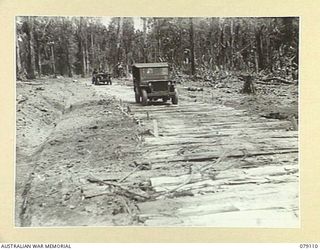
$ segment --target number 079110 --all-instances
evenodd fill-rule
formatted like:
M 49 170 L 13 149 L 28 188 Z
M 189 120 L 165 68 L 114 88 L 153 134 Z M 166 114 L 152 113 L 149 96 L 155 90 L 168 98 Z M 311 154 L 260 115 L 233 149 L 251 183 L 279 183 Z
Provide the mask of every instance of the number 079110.
M 300 248 L 307 249 L 317 249 L 318 248 L 318 244 L 310 243 L 302 243 L 301 245 L 300 243 Z

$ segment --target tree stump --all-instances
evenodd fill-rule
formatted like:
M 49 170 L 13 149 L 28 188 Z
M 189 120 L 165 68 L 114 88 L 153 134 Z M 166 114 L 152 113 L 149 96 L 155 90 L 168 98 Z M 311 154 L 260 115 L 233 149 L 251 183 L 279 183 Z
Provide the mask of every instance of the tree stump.
M 253 80 L 251 75 L 242 75 L 242 79 L 244 80 L 244 84 L 243 86 L 242 93 L 249 94 L 255 94 L 255 88 L 253 84 Z

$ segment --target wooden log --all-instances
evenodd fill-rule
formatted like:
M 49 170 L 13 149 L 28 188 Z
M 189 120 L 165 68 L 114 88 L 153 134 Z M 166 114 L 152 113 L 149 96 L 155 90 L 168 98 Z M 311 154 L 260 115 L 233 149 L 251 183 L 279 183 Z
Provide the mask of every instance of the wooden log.
M 296 120 L 294 116 L 290 116 L 292 117 L 290 118 L 292 126 L 294 131 L 298 131 L 298 125 Z
M 268 129 L 287 128 L 293 123 L 289 121 L 278 121 L 270 120 L 272 121 L 263 122 L 257 123 L 259 122 L 239 122 L 230 124 L 218 124 L 212 123 L 212 125 L 210 126 L 204 125 L 196 128 L 192 126 L 181 126 L 171 127 L 169 126 L 161 127 L 163 130 L 163 132 L 182 133 L 189 133 L 194 132 L 192 133 L 207 132 L 218 132 L 222 130 L 236 130 L 240 131 L 240 129 L 246 130 L 255 130 L 255 131 L 259 128 L 264 129 Z M 246 134 L 250 132 L 246 131 Z
M 152 156 L 147 156 L 145 159 L 150 161 L 152 163 L 158 163 L 181 162 L 197 162 L 208 161 L 212 160 L 217 159 L 220 157 L 220 152 L 217 151 L 215 152 L 196 153 L 183 156 L 177 156 L 174 154 L 167 154 L 159 155 L 158 157 Z M 294 148 L 292 149 L 287 149 L 271 150 L 259 151 L 253 150 L 248 152 L 246 156 L 249 158 L 250 157 L 262 156 L 271 155 L 287 154 L 294 153 L 298 153 L 298 148 Z M 244 153 L 243 152 L 239 150 L 234 152 L 229 155 L 228 154 L 228 158 L 236 158 L 243 157 Z
M 298 191 L 298 187 L 297 183 L 289 183 L 281 186 L 273 184 L 254 185 L 250 184 L 236 187 L 234 192 L 231 190 L 232 186 L 225 186 L 230 189 L 227 193 L 222 191 L 212 194 L 189 197 L 178 198 L 170 200 L 166 200 L 167 214 L 160 213 L 160 209 L 155 209 L 163 206 L 163 200 L 157 200 L 139 205 L 142 214 L 141 216 L 145 218 L 146 225 L 164 225 L 169 218 L 179 218 L 181 221 L 175 221 L 175 224 L 184 225 L 188 225 L 211 226 L 215 226 L 217 221 L 220 221 L 220 226 L 238 226 L 252 222 L 252 216 L 261 227 L 262 223 L 268 223 L 276 227 L 281 219 L 281 225 L 288 225 L 291 223 L 298 223 L 298 219 L 294 212 L 297 207 L 298 202 L 297 197 Z M 149 207 L 154 207 L 153 214 L 143 215 L 145 211 L 150 211 Z M 273 214 L 278 212 L 277 220 L 273 220 L 270 213 L 264 211 L 269 211 Z M 290 216 L 281 217 L 285 213 Z M 243 213 L 249 215 L 243 217 Z M 221 217 L 225 220 L 218 220 Z M 234 218 L 239 218 L 235 222 Z
M 298 176 L 292 175 L 298 172 L 297 165 L 275 166 L 271 166 L 265 165 L 262 167 L 247 170 L 245 172 L 241 169 L 232 169 L 221 166 L 217 166 L 217 164 L 212 164 L 215 166 L 215 170 L 218 174 L 216 176 L 214 180 L 210 179 L 199 173 L 193 174 L 191 179 L 189 175 L 183 175 L 175 177 L 173 176 L 163 176 L 150 178 L 151 184 L 154 189 L 158 192 L 165 192 L 169 190 L 173 190 L 179 187 L 183 190 L 190 190 L 196 193 L 199 189 L 206 188 L 210 186 L 215 187 L 221 187 L 221 185 L 237 185 L 252 184 L 275 183 L 280 183 L 284 182 L 288 183 L 292 181 L 297 181 Z M 182 186 L 180 185 L 185 184 Z
M 206 138 L 207 139 L 199 138 L 190 138 L 186 136 L 172 137 L 174 136 L 169 136 L 165 137 L 158 137 L 160 138 L 149 137 L 145 138 L 146 142 L 146 145 L 155 146 L 164 144 L 175 144 L 176 141 L 178 145 L 181 141 L 181 144 L 194 143 L 202 142 L 205 143 L 212 143 L 221 142 L 221 138 L 214 138 L 214 136 Z M 285 139 L 292 140 L 297 140 L 299 134 L 295 131 L 266 131 L 262 133 L 253 133 L 253 131 L 250 131 L 250 138 L 257 140 L 258 140 L 262 143 L 266 140 L 275 140 L 280 139 L 287 140 Z M 239 135 L 239 139 L 244 138 L 249 139 L 246 134 L 242 134 L 244 135 Z
M 267 81 L 271 81 L 273 80 L 281 82 L 287 84 L 291 85 L 296 84 L 298 84 L 298 81 L 291 81 L 278 77 L 270 77 L 266 78 L 260 79 L 265 82 Z
M 146 147 L 141 153 L 148 152 L 148 158 L 163 156 L 186 156 L 191 154 L 202 153 L 200 152 L 217 153 L 217 154 L 221 151 L 221 147 L 228 149 L 232 149 L 227 141 L 226 142 L 217 144 L 218 145 L 210 144 L 203 144 L 199 143 L 197 144 L 190 143 L 182 144 L 174 144 L 170 145 L 170 144 L 162 146 L 163 145 L 152 147 Z M 268 151 L 283 149 L 297 149 L 297 140 L 291 142 L 287 140 L 287 143 L 272 143 L 268 144 L 266 143 L 261 145 L 258 143 L 253 143 L 247 144 L 243 150 L 246 150 L 246 148 L 254 148 L 261 149 L 261 151 L 265 151 L 270 150 Z M 238 142 L 234 141 L 235 145 L 241 145 L 241 141 Z
M 256 84 L 264 85 L 273 86 L 277 86 L 281 84 L 277 83 L 273 83 L 262 81 L 255 81 Z
M 158 126 L 157 120 L 155 118 L 153 121 L 153 133 L 155 137 L 159 137 Z

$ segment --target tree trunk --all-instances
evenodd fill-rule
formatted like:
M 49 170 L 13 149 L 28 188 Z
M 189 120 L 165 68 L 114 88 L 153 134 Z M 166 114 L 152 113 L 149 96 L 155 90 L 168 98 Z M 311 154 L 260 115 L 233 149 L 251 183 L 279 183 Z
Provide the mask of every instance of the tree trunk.
M 55 77 L 56 75 L 56 71 L 55 62 L 54 49 L 54 45 L 53 42 L 50 46 L 51 54 L 51 58 L 52 72 Z
M 22 67 L 20 53 L 20 47 L 19 45 L 20 35 L 17 34 L 16 43 L 16 77 L 17 79 L 21 79 L 22 77 Z
M 220 34 L 219 32 L 218 47 L 218 62 L 219 66 L 223 67 L 225 63 L 225 53 L 224 36 L 224 21 L 219 20 L 219 28 Z
M 35 19 L 31 18 L 32 22 L 31 20 L 30 38 L 30 50 L 31 56 L 31 60 L 32 74 L 34 79 L 35 77 L 35 70 L 36 66 L 35 68 L 36 62 L 35 55 L 35 51 L 34 46 L 35 48 L 34 30 L 34 20 Z
M 192 18 L 189 19 L 190 25 L 190 33 L 189 31 L 190 39 L 190 52 L 191 68 L 191 75 L 195 75 L 195 66 L 194 49 L 194 37 L 193 22 Z
M 146 52 L 147 45 L 146 40 L 147 42 L 147 28 L 146 26 L 147 18 L 144 17 L 142 18 L 143 22 L 143 60 L 146 64 L 148 62 L 147 55 L 147 50 Z
M 252 77 L 251 75 L 243 75 L 242 77 L 244 81 L 243 90 L 242 88 L 242 93 L 250 94 L 254 94 L 255 93 L 255 89 L 253 84 Z
M 285 17 L 283 18 L 282 18 L 284 26 L 284 42 L 290 45 L 292 45 L 294 38 L 293 40 L 294 35 L 293 30 L 293 22 L 294 18 L 292 17 Z
M 211 45 L 210 48 L 210 57 L 211 57 L 210 61 L 211 66 L 211 70 L 213 70 L 213 59 L 215 54 L 215 50 L 214 33 L 214 22 L 215 18 L 211 17 L 213 18 L 210 18 L 210 45 Z
M 127 78 L 129 74 L 129 66 L 128 68 L 129 63 L 128 52 L 127 48 L 125 48 L 125 60 L 126 64 L 125 69 L 125 74 Z
M 73 77 L 72 67 L 70 61 L 70 56 L 68 43 L 67 42 L 65 50 L 66 52 L 67 65 L 68 71 L 68 75 L 69 77 Z
M 35 77 L 35 61 L 34 42 L 34 22 L 33 17 L 28 17 L 28 22 L 27 26 L 28 26 L 27 32 L 28 44 L 27 66 L 27 77 L 30 79 L 34 79 Z
M 158 55 L 157 58 L 159 61 L 162 55 L 161 50 L 161 38 L 160 25 L 160 21 L 158 18 L 157 25 L 157 52 L 158 50 L 157 55 Z
M 88 41 L 86 37 L 85 42 L 85 55 L 86 61 L 85 59 L 86 63 L 86 75 L 89 75 L 90 73 L 90 62 L 88 50 Z
M 231 39 L 230 44 L 230 61 L 231 69 L 234 70 L 234 61 L 233 57 L 234 53 L 234 22 L 232 18 L 230 26 L 230 35 L 231 33 L 230 41 Z
M 38 51 L 38 63 L 39 71 L 38 74 L 40 78 L 42 74 L 42 63 L 41 50 L 39 45 L 38 49 L 37 53 Z
M 266 38 L 266 69 L 267 67 L 270 71 L 271 73 L 272 71 L 272 59 L 270 45 L 270 39 L 268 35 Z
M 122 60 L 121 55 L 121 47 L 122 31 L 122 27 L 123 19 L 124 18 L 120 17 L 118 19 L 117 39 L 117 63 L 118 63 Z
M 91 32 L 91 67 L 94 68 L 94 66 L 96 63 L 95 55 L 94 42 L 94 37 L 92 31 Z
M 258 67 L 260 70 L 264 69 L 264 60 L 263 56 L 262 39 L 262 27 L 258 27 L 255 33 L 256 41 L 256 47 L 258 62 Z
M 82 77 L 85 77 L 86 75 L 87 70 L 86 65 L 86 59 L 84 45 L 83 41 L 81 41 L 81 47 L 82 63 Z
M 84 24 L 84 18 L 82 17 L 80 17 L 79 25 L 78 30 L 79 47 L 80 57 L 79 59 L 81 60 L 81 77 L 85 77 L 86 75 L 87 70 L 86 57 L 85 51 L 84 36 L 85 36 L 84 31 L 83 22 Z
M 255 63 L 255 70 L 257 74 L 259 71 L 259 66 L 258 59 L 259 61 L 258 56 L 258 54 L 256 50 L 254 54 L 255 56 L 254 55 Z
M 43 53 L 44 51 L 44 58 L 47 59 L 49 58 L 50 60 L 50 55 L 48 54 L 48 50 L 46 44 L 44 44 Z M 49 48 L 50 50 L 50 47 Z

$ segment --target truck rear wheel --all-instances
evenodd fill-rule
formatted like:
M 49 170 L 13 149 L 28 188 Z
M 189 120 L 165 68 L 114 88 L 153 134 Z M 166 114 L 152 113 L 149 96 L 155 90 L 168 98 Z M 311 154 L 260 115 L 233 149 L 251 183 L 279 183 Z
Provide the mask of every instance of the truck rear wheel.
M 142 98 L 142 105 L 147 105 L 148 98 L 147 95 L 147 91 L 144 89 L 141 90 Z
M 172 104 L 173 104 L 177 105 L 178 103 L 178 96 L 177 91 L 174 96 L 172 98 Z
M 136 88 L 135 93 L 135 99 L 136 103 L 140 103 L 141 102 L 141 98 L 138 90 Z
M 98 85 L 100 81 L 99 82 L 99 78 L 96 78 L 95 81 L 94 85 Z

